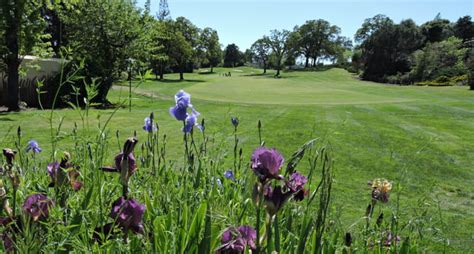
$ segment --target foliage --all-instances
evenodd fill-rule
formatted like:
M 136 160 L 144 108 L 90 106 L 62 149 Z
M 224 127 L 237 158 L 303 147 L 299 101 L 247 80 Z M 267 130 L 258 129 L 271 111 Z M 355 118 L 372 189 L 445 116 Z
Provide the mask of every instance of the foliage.
M 240 51 L 238 46 L 232 43 L 232 44 L 227 45 L 224 51 L 224 60 L 223 58 L 224 63 L 224 67 L 234 67 L 241 66 L 244 64 L 243 53 L 241 52 Z
M 454 36 L 444 41 L 429 44 L 421 50 L 415 52 L 415 63 L 412 72 L 415 80 L 420 81 L 431 80 L 435 80 L 441 77 L 452 77 L 467 74 L 467 69 L 464 63 L 464 57 L 468 49 L 462 47 L 462 41 Z
M 72 50 L 75 61 L 85 61 L 85 68 L 82 74 L 88 78 L 89 82 L 94 78 L 98 78 L 99 86 L 99 95 L 94 99 L 101 103 L 105 103 L 108 92 L 114 82 L 120 78 L 121 71 L 127 70 L 128 65 L 126 60 L 132 56 L 132 47 L 140 45 L 137 41 L 140 36 L 145 34 L 142 28 L 141 17 L 139 12 L 130 1 L 122 0 L 117 1 L 81 1 L 75 4 L 69 9 L 64 9 L 60 15 L 66 27 L 65 32 L 65 36 L 68 42 L 68 45 Z
M 290 48 L 287 39 L 289 38 L 290 32 L 287 30 L 271 30 L 269 36 L 265 37 L 265 40 L 268 44 L 271 49 L 272 53 L 275 57 L 276 68 L 277 72 L 277 73 L 274 75 L 278 77 L 280 75 L 280 71 L 282 68 L 282 62 L 284 58 L 287 54 Z
M 217 66 L 221 63 L 222 55 L 217 31 L 207 27 L 202 30 L 200 37 L 200 48 L 203 53 L 204 59 L 204 66 L 211 66 L 211 72 L 213 72 L 213 67 Z
M 261 38 L 253 43 L 250 49 L 252 53 L 253 59 L 251 59 L 263 67 L 263 72 L 265 75 L 268 64 L 270 49 L 269 45 L 265 38 Z

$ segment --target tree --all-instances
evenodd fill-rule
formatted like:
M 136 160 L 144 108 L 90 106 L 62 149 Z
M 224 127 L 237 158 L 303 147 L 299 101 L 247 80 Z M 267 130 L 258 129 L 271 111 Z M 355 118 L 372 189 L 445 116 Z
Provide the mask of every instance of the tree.
M 238 46 L 233 43 L 228 45 L 227 45 L 224 51 L 224 66 L 227 67 L 236 67 L 241 60 L 242 56 L 241 52 L 239 50 Z
M 145 33 L 140 22 L 141 18 L 139 11 L 135 8 L 132 2 L 125 0 L 119 0 L 115 1 L 78 1 L 73 10 L 61 14 L 61 18 L 63 19 L 67 29 L 66 37 L 74 53 L 74 59 L 77 61 L 85 60 L 85 64 L 84 75 L 89 79 L 98 78 L 100 82 L 98 89 L 98 96 L 94 97 L 96 102 L 105 103 L 108 92 L 114 82 L 120 77 L 120 73 L 127 68 L 126 58 L 132 57 L 131 52 L 135 40 Z
M 455 36 L 456 36 L 464 41 L 463 42 L 469 41 L 474 39 L 474 22 L 471 21 L 471 16 L 463 16 L 465 17 L 460 17 L 454 25 L 454 28 L 453 26 Z
M 221 61 L 222 55 L 218 36 L 217 31 L 207 27 L 208 28 L 204 28 L 201 34 L 200 39 L 201 49 L 203 53 L 204 58 L 209 65 L 211 69 L 211 74 L 213 71 L 213 67 L 217 66 Z
M 158 20 L 163 21 L 169 19 L 171 19 L 170 15 L 170 11 L 168 5 L 167 0 L 160 0 L 159 7 L 159 12 L 158 10 L 157 16 Z
M 184 37 L 187 42 L 191 47 L 191 57 L 186 60 L 188 61 L 185 65 L 186 71 L 191 72 L 193 71 L 194 65 L 197 61 L 198 63 L 199 53 L 198 55 L 199 49 L 200 29 L 194 25 L 191 21 L 183 17 L 178 17 L 174 23 L 175 29 L 181 33 Z
M 416 80 L 420 81 L 433 80 L 443 76 L 447 78 L 467 74 L 467 68 L 463 61 L 468 49 L 461 47 L 462 43 L 461 39 L 455 37 L 451 37 L 446 40 L 439 42 L 429 44 L 421 50 L 415 52 L 415 63 L 412 72 Z
M 46 24 L 41 14 L 42 7 L 43 2 L 39 0 L 3 0 L 0 4 L 0 33 L 2 36 L 0 46 L 0 54 L 5 65 L 8 85 L 7 85 L 9 97 L 8 106 L 9 111 L 14 111 L 19 110 L 20 99 L 19 86 L 19 69 L 21 62 L 21 55 L 29 54 L 36 52 L 46 45 L 42 43 L 43 34 Z
M 271 30 L 270 35 L 269 37 L 265 37 L 265 39 L 272 50 L 272 53 L 275 54 L 276 60 L 276 66 L 277 72 L 275 76 L 279 77 L 282 64 L 282 61 L 289 48 L 287 44 L 287 40 L 290 33 L 288 30 Z
M 453 30 L 450 21 L 446 19 L 441 19 L 440 14 L 438 14 L 435 18 L 434 20 L 424 23 L 421 27 L 422 34 L 425 36 L 425 44 L 429 42 L 433 43 L 434 42 L 438 42 L 446 39 L 453 35 Z
M 253 59 L 263 67 L 263 74 L 265 74 L 267 69 L 270 51 L 271 49 L 269 44 L 266 39 L 267 38 L 261 38 L 256 41 L 252 44 L 251 49 L 250 49 L 253 54 Z
M 180 80 L 184 80 L 184 73 L 186 65 L 192 57 L 192 53 L 193 54 L 191 45 L 184 35 L 179 30 L 175 30 L 171 35 L 171 40 L 169 45 L 169 58 L 172 64 L 177 65 L 180 75 Z
M 312 20 L 307 21 L 300 27 L 295 27 L 294 32 L 295 33 L 294 37 L 299 39 L 297 44 L 301 52 L 304 56 L 306 60 L 305 67 L 309 67 L 309 62 L 311 58 L 313 67 L 319 58 L 329 58 L 334 57 L 337 52 L 336 48 L 343 45 L 337 45 L 339 41 L 340 28 L 331 24 L 327 21 L 322 19 Z

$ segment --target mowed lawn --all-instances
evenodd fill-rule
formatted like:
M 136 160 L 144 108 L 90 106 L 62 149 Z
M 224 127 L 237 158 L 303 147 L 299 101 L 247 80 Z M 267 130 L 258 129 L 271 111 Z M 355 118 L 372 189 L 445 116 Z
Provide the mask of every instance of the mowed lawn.
M 343 229 L 350 231 L 350 226 L 363 216 L 371 195 L 366 181 L 376 178 L 386 178 L 401 186 L 400 198 L 402 215 L 400 219 L 402 223 L 427 209 L 434 220 L 439 220 L 438 204 L 444 225 L 439 224 L 443 231 L 439 238 L 447 237 L 452 248 L 459 252 L 467 252 L 474 248 L 474 108 L 474 92 L 464 87 L 404 87 L 360 81 L 342 69 L 314 72 L 292 71 L 282 73 L 282 78 L 275 79 L 271 70 L 268 75 L 261 75 L 261 70 L 244 67 L 232 69 L 216 68 L 214 74 L 208 74 L 205 69 L 193 74 L 185 74 L 186 81 L 177 81 L 177 75 L 167 75 L 164 82 L 150 80 L 134 89 L 132 113 L 126 108 L 120 108 L 109 122 L 110 156 L 118 150 L 115 134 L 118 129 L 122 139 L 136 131 L 140 140 L 145 140 L 146 135 L 141 129 L 144 118 L 153 110 L 160 125 L 160 133 L 167 133 L 168 159 L 182 160 L 182 143 L 181 124 L 170 117 L 167 111 L 174 103 L 173 95 L 181 88 L 192 94 L 192 102 L 206 122 L 206 131 L 220 148 L 228 164 L 223 167 L 222 172 L 232 164 L 233 128 L 230 122 L 231 115 L 240 118 L 239 135 L 246 160 L 250 157 L 252 151 L 258 144 L 257 121 L 261 120 L 263 124 L 263 137 L 267 146 L 278 148 L 287 159 L 301 145 L 309 139 L 319 137 L 331 146 L 336 173 L 333 196 L 334 200 L 332 218 L 340 220 Z M 36 138 L 44 146 L 44 160 L 48 158 L 50 151 L 49 143 L 48 111 L 29 110 L 21 113 L 0 114 L 0 147 L 14 146 L 16 126 L 21 125 L 25 139 Z M 54 115 L 57 126 L 59 117 L 64 116 L 63 138 L 60 142 L 60 149 L 71 149 L 72 141 L 69 135 L 75 123 L 82 126 L 79 114 L 72 110 L 60 110 Z M 97 133 L 97 123 L 103 124 L 114 110 L 91 110 L 87 135 Z M 127 100 L 127 87 L 116 86 L 109 94 L 110 100 L 117 103 Z M 396 195 L 392 195 L 391 206 L 395 203 Z M 232 77 L 222 76 L 231 71 Z

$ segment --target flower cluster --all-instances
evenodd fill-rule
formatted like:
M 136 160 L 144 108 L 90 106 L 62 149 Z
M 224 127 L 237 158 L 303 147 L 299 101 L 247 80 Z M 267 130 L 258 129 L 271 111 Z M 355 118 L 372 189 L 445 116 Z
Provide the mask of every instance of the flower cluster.
M 118 198 L 112 205 L 112 209 L 110 215 L 111 218 L 115 220 L 115 223 L 121 227 L 125 231 L 130 230 L 135 233 L 143 233 L 144 230 L 142 220 L 145 209 L 145 205 L 141 204 L 133 199 L 126 199 L 123 197 Z
M 22 207 L 22 210 L 34 221 L 42 221 L 48 218 L 49 216 L 49 211 L 50 207 L 54 205 L 54 202 L 49 199 L 46 195 L 42 194 L 35 194 L 28 196 Z
M 256 230 L 250 226 L 241 226 L 237 228 L 231 227 L 226 229 L 222 235 L 221 240 L 221 245 L 216 251 L 217 254 L 232 254 L 243 253 L 247 248 L 256 251 Z
M 376 179 L 370 182 L 369 181 L 369 186 L 371 186 L 372 190 L 372 199 L 378 201 L 382 201 L 380 202 L 387 203 L 389 200 L 389 194 L 392 188 L 392 184 L 388 181 L 385 179 Z
M 179 121 L 183 121 L 184 125 L 182 131 L 186 133 L 190 133 L 194 126 L 199 128 L 202 132 L 202 127 L 197 122 L 197 117 L 201 114 L 196 111 L 191 103 L 191 95 L 187 93 L 183 90 L 180 90 L 175 96 L 175 106 L 169 109 L 171 116 L 175 117 Z M 191 113 L 188 113 L 188 108 L 191 108 Z

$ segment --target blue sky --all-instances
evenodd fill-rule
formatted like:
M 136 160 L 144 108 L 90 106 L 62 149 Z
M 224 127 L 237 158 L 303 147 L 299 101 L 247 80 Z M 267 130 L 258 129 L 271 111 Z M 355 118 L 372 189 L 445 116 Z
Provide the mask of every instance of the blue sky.
M 253 42 L 273 29 L 286 29 L 291 30 L 294 26 L 303 24 L 306 20 L 322 18 L 340 27 L 343 35 L 352 38 L 365 19 L 378 14 L 385 14 L 397 22 L 401 20 L 411 18 L 418 24 L 431 20 L 440 12 L 442 17 L 454 21 L 461 16 L 467 15 L 474 16 L 474 0 L 387 0 L 263 0 L 167 0 L 172 18 L 183 16 L 187 18 L 200 28 L 209 27 L 216 29 L 219 35 L 221 44 L 226 45 L 230 43 L 236 43 L 242 51 L 250 47 Z M 157 13 L 159 6 L 159 0 L 152 0 L 152 14 Z M 145 0 L 138 0 L 137 6 L 143 7 Z

